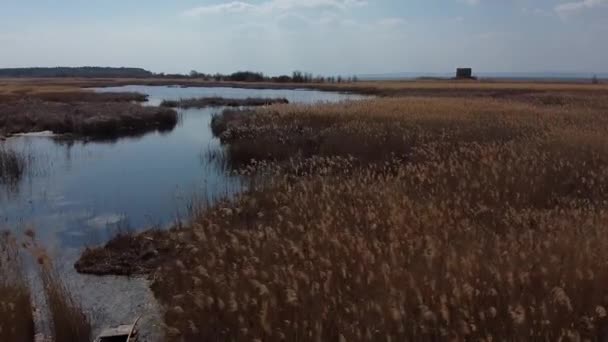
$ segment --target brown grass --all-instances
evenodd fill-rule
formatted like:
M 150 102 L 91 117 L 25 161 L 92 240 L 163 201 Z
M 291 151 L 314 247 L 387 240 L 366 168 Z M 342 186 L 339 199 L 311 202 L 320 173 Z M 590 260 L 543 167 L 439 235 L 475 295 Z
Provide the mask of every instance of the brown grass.
M 54 268 L 48 261 L 44 261 L 40 266 L 40 274 L 43 284 L 47 302 L 52 319 L 52 332 L 55 341 L 78 342 L 87 341 L 91 341 L 93 337 L 92 334 L 91 324 L 87 316 L 67 288 Z
M 84 102 L 70 103 L 48 102 L 36 100 L 24 100 L 15 102 L 0 103 L 0 135 L 8 135 L 17 133 L 43 131 L 51 131 L 58 134 L 69 134 L 87 137 L 109 137 L 119 135 L 159 129 L 171 129 L 177 124 L 177 114 L 173 109 L 140 106 L 136 104 L 111 102 Z
M 22 262 L 19 253 L 19 249 L 16 242 L 11 236 L 6 233 L 0 233 L 0 341 L 23 342 L 32 342 L 34 339 L 34 329 L 33 310 L 30 299 L 30 291 L 28 282 L 22 267 Z
M 88 102 L 96 103 L 109 102 L 142 102 L 146 101 L 148 96 L 143 94 L 127 92 L 122 93 L 120 92 L 97 93 L 89 91 L 75 91 L 57 91 L 41 92 L 0 94 L 0 103 L 5 102 L 17 102 L 25 100 L 34 100 L 65 103 Z
M 33 231 L 29 230 L 26 234 L 29 238 L 23 245 L 28 248 L 38 264 L 38 269 L 46 302 L 46 306 L 49 317 L 51 332 L 54 341 L 77 342 L 90 341 L 93 339 L 90 319 L 85 313 L 62 279 L 49 256 L 43 248 L 39 246 L 35 240 L 35 236 Z
M 255 187 L 235 200 L 218 204 L 196 217 L 189 229 L 166 233 L 179 248 L 175 259 L 155 272 L 153 289 L 162 302 L 170 306 L 165 317 L 172 340 L 355 340 L 517 339 L 604 338 L 607 330 L 606 309 L 608 294 L 603 285 L 608 278 L 605 231 L 608 157 L 608 141 L 603 137 L 608 121 L 597 106 L 584 107 L 579 104 L 537 105 L 487 99 L 392 99 L 317 106 L 275 106 L 249 114 L 229 112 L 219 132 L 229 145 L 228 156 L 249 166 L 248 172 L 265 173 Z
M 608 194 L 608 141 L 605 137 L 608 121 L 601 110 L 577 105 L 544 106 L 485 99 L 409 99 L 395 98 L 334 105 L 270 107 L 244 117 L 231 114 L 222 136 L 230 144 L 227 156 L 243 162 L 255 158 L 248 170 L 271 176 L 234 201 L 221 204 L 198 216 L 179 241 L 190 242 L 174 262 L 166 264 L 155 273 L 154 293 L 168 306 L 165 320 L 177 340 L 317 340 L 514 340 L 603 339 L 607 337 L 608 273 L 606 198 Z
M 0 94 L 12 92 L 27 92 L 32 93 L 78 91 L 82 87 L 98 87 L 132 85 L 174 85 L 208 87 L 230 87 L 250 89 L 299 89 L 303 88 L 333 91 L 344 91 L 374 95 L 385 96 L 410 95 L 425 96 L 490 96 L 499 97 L 551 92 L 552 93 L 595 93 L 607 95 L 608 91 L 608 84 L 593 84 L 561 82 L 468 81 L 370 81 L 351 83 L 329 84 L 319 84 L 255 82 L 218 82 L 189 79 L 108 79 L 73 78 L 50 79 L 0 79 Z
M 172 243 L 171 258 L 153 273 L 153 291 L 167 309 L 165 316 L 170 341 L 241 341 L 393 341 L 602 340 L 608 338 L 608 225 L 608 118 L 605 113 L 607 101 L 594 92 L 568 93 L 552 90 L 548 101 L 519 98 L 383 98 L 359 102 L 310 106 L 282 105 L 246 112 L 229 111 L 214 119 L 213 127 L 227 145 L 226 158 L 254 180 L 246 193 L 201 211 L 187 228 L 167 232 L 165 238 Z

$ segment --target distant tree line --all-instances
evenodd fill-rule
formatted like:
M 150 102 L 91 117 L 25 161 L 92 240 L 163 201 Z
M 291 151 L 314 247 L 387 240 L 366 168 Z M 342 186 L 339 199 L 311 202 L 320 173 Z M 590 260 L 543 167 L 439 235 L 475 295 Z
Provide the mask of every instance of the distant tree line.
M 311 73 L 307 73 L 299 71 L 294 71 L 291 75 L 267 76 L 260 72 L 244 71 L 240 71 L 230 74 L 207 74 L 198 72 L 194 70 L 189 73 L 188 78 L 200 79 L 210 81 L 223 81 L 246 82 L 263 82 L 286 83 L 332 83 L 353 82 L 357 82 L 358 80 L 357 76 L 351 76 L 347 77 L 339 76 L 332 76 L 328 77 L 324 76 L 315 76 Z M 184 75 L 168 75 L 160 74 L 164 77 L 173 77 L 184 78 Z
M 315 76 L 311 73 L 295 71 L 290 75 L 284 75 L 269 77 L 260 72 L 246 71 L 239 71 L 229 74 L 206 74 L 194 70 L 187 74 L 169 74 L 161 73 L 157 74 L 141 68 L 130 68 L 122 67 L 118 68 L 110 67 L 51 67 L 49 68 L 37 67 L 31 68 L 12 68 L 0 69 L 0 77 L 23 78 L 79 77 L 88 78 L 159 78 L 182 79 L 197 79 L 209 81 L 255 82 L 296 83 L 330 83 L 357 82 L 358 78 L 355 76 L 343 77 L 345 76 Z
M 11 77 L 15 78 L 28 77 L 40 78 L 55 77 L 85 77 L 130 78 L 139 78 L 154 77 L 154 73 L 141 68 L 128 68 L 122 67 L 118 68 L 110 67 L 52 67 L 48 68 L 40 67 L 35 67 L 31 68 L 12 68 L 0 69 L 0 77 Z

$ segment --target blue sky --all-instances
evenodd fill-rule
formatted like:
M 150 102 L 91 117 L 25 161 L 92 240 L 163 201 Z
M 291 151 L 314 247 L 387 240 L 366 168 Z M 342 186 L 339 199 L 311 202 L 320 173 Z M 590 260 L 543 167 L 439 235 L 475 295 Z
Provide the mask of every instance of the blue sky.
M 109 0 L 99 1 L 77 0 L 0 0 L 0 67 L 81 65 L 139 66 L 159 72 L 187 72 L 192 69 L 212 73 L 248 69 L 273 74 L 288 73 L 296 69 L 323 74 L 353 74 L 397 72 L 447 72 L 461 66 L 470 66 L 481 72 L 519 72 L 550 71 L 599 73 L 608 71 L 608 0 L 248 0 L 232 1 L 210 0 Z

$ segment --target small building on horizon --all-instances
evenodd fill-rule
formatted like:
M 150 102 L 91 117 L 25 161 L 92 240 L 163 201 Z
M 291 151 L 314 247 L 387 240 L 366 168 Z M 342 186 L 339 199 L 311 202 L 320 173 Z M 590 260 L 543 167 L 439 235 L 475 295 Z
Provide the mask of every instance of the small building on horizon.
M 473 75 L 472 68 L 457 68 L 456 74 L 456 78 L 459 79 L 472 79 L 473 77 Z

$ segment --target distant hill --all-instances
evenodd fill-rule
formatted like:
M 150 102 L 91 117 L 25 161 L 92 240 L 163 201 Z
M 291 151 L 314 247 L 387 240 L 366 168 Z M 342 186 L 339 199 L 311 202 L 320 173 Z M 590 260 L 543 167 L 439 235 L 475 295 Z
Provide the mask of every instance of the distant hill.
M 118 68 L 112 67 L 52 67 L 48 68 L 44 67 L 33 67 L 31 68 L 10 68 L 0 69 L 0 77 L 20 78 L 25 77 L 43 78 L 50 77 L 84 77 L 119 78 L 140 78 L 153 77 L 154 73 L 141 68 L 126 68 L 122 67 Z

